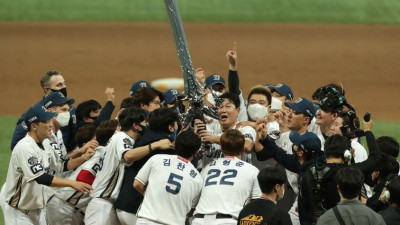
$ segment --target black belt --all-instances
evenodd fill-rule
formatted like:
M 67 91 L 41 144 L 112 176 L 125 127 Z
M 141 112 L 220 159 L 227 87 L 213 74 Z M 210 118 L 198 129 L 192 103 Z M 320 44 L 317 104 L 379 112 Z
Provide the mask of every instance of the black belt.
M 220 219 L 233 218 L 231 215 L 225 214 L 216 214 L 216 219 Z M 205 214 L 196 214 L 195 213 L 194 218 L 204 218 L 205 216 Z

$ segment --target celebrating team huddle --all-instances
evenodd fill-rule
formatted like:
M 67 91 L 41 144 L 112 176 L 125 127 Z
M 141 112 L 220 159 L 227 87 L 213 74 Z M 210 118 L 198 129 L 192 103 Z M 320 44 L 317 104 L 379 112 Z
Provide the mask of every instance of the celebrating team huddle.
M 344 88 L 336 84 L 323 85 L 314 92 L 312 101 L 303 97 L 296 99 L 288 84 L 256 85 L 250 90 L 246 101 L 240 88 L 237 67 L 236 42 L 233 49 L 225 55 L 229 65 L 227 85 L 222 75 L 212 74 L 206 78 L 204 69 L 197 69 L 195 75 L 202 88 L 202 101 L 219 116 L 213 118 L 205 114 L 197 114 L 187 125 L 183 119 L 188 107 L 179 91 L 172 89 L 162 93 L 145 81 L 136 81 L 130 90 L 130 96 L 123 99 L 115 119 L 111 118 L 114 108 L 114 89 L 106 88 L 106 102 L 104 106 L 92 99 L 74 106 L 75 100 L 68 97 L 63 76 L 57 71 L 52 70 L 43 75 L 41 82 L 45 97 L 23 114 L 18 122 L 13 136 L 11 157 L 6 181 L 1 190 L 0 202 L 6 224 L 180 224 L 206 225 L 221 224 L 334 224 L 344 221 L 349 224 L 389 224 L 397 214 L 395 209 L 400 206 L 400 189 L 399 164 L 391 152 L 400 152 L 397 141 L 387 136 L 376 139 L 372 132 L 373 123 L 368 114 L 360 121 L 353 106 L 346 101 Z M 369 155 L 359 141 L 365 135 L 369 149 Z M 286 198 L 286 205 L 277 205 L 277 201 Z M 369 189 L 373 185 L 375 194 Z M 285 197 L 291 193 L 293 198 Z

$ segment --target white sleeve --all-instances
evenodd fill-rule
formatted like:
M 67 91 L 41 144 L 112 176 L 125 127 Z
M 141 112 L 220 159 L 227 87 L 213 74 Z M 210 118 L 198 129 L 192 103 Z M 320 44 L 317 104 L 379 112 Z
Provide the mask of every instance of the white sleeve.
M 116 147 L 117 155 L 118 159 L 122 162 L 126 164 L 132 164 L 130 163 L 125 162 L 124 157 L 123 159 L 123 154 L 127 151 L 133 149 L 134 142 L 133 144 L 132 141 L 132 140 L 128 138 L 119 137 L 119 140 L 114 144 L 118 145 Z
M 82 170 L 86 170 L 91 172 L 93 176 L 96 176 L 98 171 L 99 171 L 102 166 L 102 161 L 103 153 L 98 151 L 96 151 L 96 152 L 92 158 L 91 158 L 87 161 L 83 163 L 83 165 Z
M 261 197 L 262 195 L 261 189 L 260 189 L 257 177 L 258 173 L 259 172 L 255 173 L 254 172 L 253 179 L 253 184 L 252 188 L 251 195 L 250 194 L 251 199 L 256 199 Z
M 245 126 L 240 129 L 240 131 L 243 135 L 246 141 L 247 140 L 248 140 L 252 142 L 253 143 L 255 143 L 256 136 L 256 132 L 255 129 L 250 126 Z
M 243 97 L 242 91 L 240 89 L 240 96 L 239 94 L 240 104 L 240 110 L 237 120 L 238 122 L 247 121 L 248 121 L 247 109 L 246 106 L 245 101 Z
M 63 151 L 59 148 L 57 143 L 55 143 L 51 142 L 49 138 L 43 141 L 42 144 L 45 150 L 50 153 L 50 169 L 54 171 L 59 174 L 60 173 L 64 172 L 64 164 L 69 158 L 61 152 Z
M 144 185 L 146 185 L 148 182 L 149 177 L 152 169 L 153 161 L 155 161 L 157 157 L 156 156 L 152 156 L 139 171 L 135 179 L 142 183 Z
M 197 184 L 197 192 L 195 196 L 192 201 L 192 208 L 195 208 L 197 205 L 199 201 L 202 189 L 203 184 L 203 180 L 201 176 L 200 179 L 202 181 Z
M 35 154 L 35 150 L 30 146 L 25 145 L 23 146 L 17 146 L 22 148 L 24 149 L 18 149 L 18 150 L 17 160 L 20 167 L 23 173 L 26 178 L 27 182 L 29 182 L 35 179 L 45 173 L 44 171 L 44 167 L 41 163 L 42 158 L 38 158 L 37 154 Z M 17 149 L 14 149 L 15 152 Z

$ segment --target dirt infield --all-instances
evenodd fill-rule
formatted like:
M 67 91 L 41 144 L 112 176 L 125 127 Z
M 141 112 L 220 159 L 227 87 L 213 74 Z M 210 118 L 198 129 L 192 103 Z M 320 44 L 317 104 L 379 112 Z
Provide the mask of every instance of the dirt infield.
M 244 24 L 184 24 L 186 35 L 194 66 L 204 68 L 207 74 L 219 73 L 227 77 L 226 51 L 231 48 L 234 41 L 238 41 L 238 62 L 241 88 L 246 95 L 251 85 L 284 82 L 292 87 L 295 97 L 310 97 L 315 88 L 330 82 L 340 82 L 345 86 L 347 100 L 354 105 L 360 114 L 369 111 L 375 118 L 400 121 L 400 102 L 398 98 L 400 94 L 400 26 L 351 26 Z M 62 72 L 67 82 L 69 96 L 76 98 L 77 102 L 93 98 L 103 103 L 105 98 L 103 93 L 106 87 L 114 87 L 116 91 L 116 104 L 118 108 L 122 97 L 128 97 L 131 84 L 140 79 L 151 80 L 164 77 L 182 77 L 169 24 L 165 23 L 28 23 L 0 22 L 0 85 L 3 93 L 0 97 L 1 104 L 0 115 L 18 115 L 42 97 L 39 81 L 40 76 L 49 69 L 57 69 Z

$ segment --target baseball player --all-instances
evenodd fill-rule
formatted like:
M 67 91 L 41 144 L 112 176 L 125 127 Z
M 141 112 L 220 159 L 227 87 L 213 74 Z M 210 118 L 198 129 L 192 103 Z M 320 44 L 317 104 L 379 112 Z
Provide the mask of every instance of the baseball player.
M 86 152 L 90 147 L 94 149 L 97 147 L 97 142 L 95 141 L 89 143 L 80 149 L 72 153 L 72 158 L 67 157 L 67 150 L 63 140 L 63 136 L 60 128 L 68 125 L 70 118 L 69 105 L 73 104 L 75 100 L 70 98 L 66 98 L 61 92 L 54 92 L 46 96 L 43 100 L 44 108 L 51 112 L 56 112 L 57 114 L 52 120 L 53 125 L 51 132 L 51 137 L 44 140 L 43 143 L 44 148 L 54 152 L 51 162 L 49 174 L 54 175 L 61 177 L 66 177 L 70 172 L 65 171 L 70 171 L 76 168 L 84 162 L 94 154 L 93 150 Z M 85 153 L 89 153 L 86 156 Z
M 243 135 L 237 130 L 230 129 L 223 133 L 220 139 L 222 152 L 226 156 L 223 158 L 218 158 L 209 164 L 202 170 L 201 174 L 204 180 L 200 199 L 195 211 L 194 216 L 193 225 L 205 225 L 228 224 L 236 225 L 239 213 L 249 199 L 260 198 L 262 194 L 257 179 L 258 169 L 252 165 L 239 159 L 243 152 L 245 140 Z
M 137 213 L 138 219 L 136 224 L 161 224 L 180 225 L 185 224 L 186 216 L 192 208 L 196 206 L 200 195 L 203 179 L 194 166 L 190 163 L 201 144 L 200 138 L 192 131 L 188 130 L 179 134 L 175 143 L 175 153 L 178 155 L 156 155 L 150 158 L 135 177 L 134 188 L 144 195 L 144 199 Z
M 238 123 L 237 117 L 241 109 L 240 107 L 239 109 L 240 101 L 237 95 L 232 93 L 225 93 L 219 97 L 223 99 L 223 101 L 218 110 L 218 114 L 220 118 L 219 122 L 215 120 L 212 123 L 204 125 L 204 123 L 199 120 L 196 120 L 195 125 L 196 125 L 198 134 L 201 136 L 203 142 L 207 142 L 212 144 L 203 156 L 199 164 L 198 168 L 203 167 L 215 159 L 223 157 L 221 150 L 220 141 L 220 137 L 223 132 L 230 129 L 237 129 L 243 134 L 245 138 L 244 153 L 241 159 L 250 163 L 250 153 L 253 147 L 255 141 L 256 135 L 255 129 L 249 126 L 245 126 L 238 128 L 236 127 Z
M 139 108 L 131 107 L 122 111 L 119 116 L 119 122 L 121 126 L 121 132 L 116 133 L 110 140 L 106 147 L 102 170 L 98 172 L 95 180 L 93 184 L 94 189 L 90 196 L 93 198 L 88 205 L 85 216 L 85 224 L 119 224 L 113 204 L 119 193 L 123 178 L 126 165 L 129 165 L 133 162 L 142 158 L 150 153 L 154 149 L 169 149 L 173 147 L 171 141 L 164 139 L 146 146 L 140 147 L 133 149 L 134 143 L 140 136 L 139 132 L 145 129 L 146 123 L 145 119 L 147 115 L 145 111 Z
M 88 193 L 92 188 L 88 184 L 56 177 L 47 173 L 49 165 L 51 153 L 43 147 L 42 143 L 44 139 L 49 138 L 51 134 L 52 123 L 50 121 L 55 115 L 55 113 L 45 111 L 39 104 L 29 109 L 23 122 L 27 128 L 28 134 L 18 142 L 13 151 L 9 165 L 5 186 L 2 195 L 5 201 L 1 205 L 3 209 L 5 222 L 6 225 L 17 224 L 46 224 L 43 209 L 45 205 L 44 190 L 44 185 L 55 187 L 71 187 L 79 192 Z
M 56 189 L 53 196 L 48 201 L 46 209 L 47 216 L 46 217 L 48 224 L 57 225 L 64 225 L 69 224 L 74 225 L 79 224 L 83 224 L 84 214 L 85 211 L 90 199 L 89 195 L 78 192 L 70 188 L 66 187 L 64 188 Z M 67 176 L 67 179 L 81 181 L 92 185 L 98 171 L 102 169 L 105 152 L 105 147 L 108 141 L 115 132 L 118 122 L 117 120 L 111 120 L 107 121 L 104 121 L 98 126 L 96 131 L 96 127 L 89 127 L 96 132 L 94 137 L 98 141 L 99 145 L 96 149 L 96 152 L 94 156 L 80 166 Z M 77 135 L 80 135 L 79 130 Z

